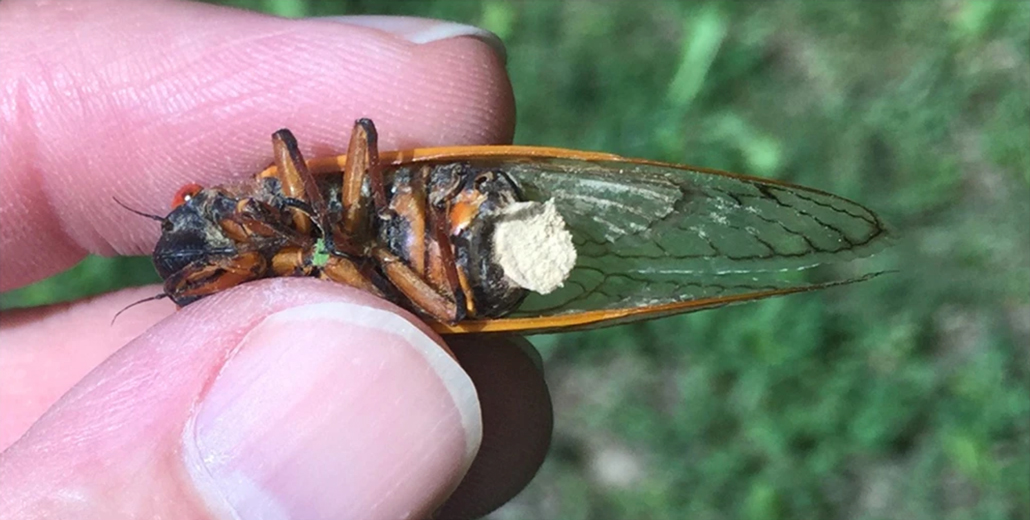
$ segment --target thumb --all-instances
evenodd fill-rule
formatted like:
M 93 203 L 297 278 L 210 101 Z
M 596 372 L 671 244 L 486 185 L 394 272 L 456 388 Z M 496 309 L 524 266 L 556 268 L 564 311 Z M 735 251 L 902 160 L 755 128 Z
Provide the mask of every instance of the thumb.
M 477 452 L 482 434 L 479 405 L 473 385 L 440 341 L 422 325 L 393 311 L 390 304 L 351 289 L 312 280 L 278 279 L 249 284 L 202 300 L 169 317 L 113 355 L 67 394 L 0 458 L 0 478 L 6 485 L 0 509 L 2 518 L 209 518 L 213 519 L 292 518 L 420 518 L 434 511 L 456 487 Z

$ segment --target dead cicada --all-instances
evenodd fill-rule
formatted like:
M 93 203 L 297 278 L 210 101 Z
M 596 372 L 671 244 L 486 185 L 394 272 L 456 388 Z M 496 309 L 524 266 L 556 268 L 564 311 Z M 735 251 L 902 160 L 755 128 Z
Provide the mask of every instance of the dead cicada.
M 189 185 L 177 195 L 174 209 L 162 221 L 162 235 L 152 255 L 167 296 L 180 306 L 249 280 L 277 276 L 314 276 L 371 291 L 423 316 L 440 333 L 515 331 L 524 333 L 602 325 L 681 313 L 856 281 L 864 276 L 819 283 L 804 282 L 797 272 L 811 266 L 869 255 L 884 245 L 888 234 L 881 219 L 865 207 L 832 194 L 771 180 L 598 153 L 524 146 L 476 146 L 433 148 L 378 154 L 374 124 L 365 118 L 356 122 L 347 155 L 304 161 L 289 130 L 273 134 L 274 165 L 244 183 L 206 188 Z

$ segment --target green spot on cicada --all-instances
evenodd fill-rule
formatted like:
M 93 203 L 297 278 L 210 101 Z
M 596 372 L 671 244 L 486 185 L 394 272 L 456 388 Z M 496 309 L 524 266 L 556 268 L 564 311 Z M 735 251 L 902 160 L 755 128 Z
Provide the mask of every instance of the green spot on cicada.
M 317 267 L 324 267 L 328 262 L 330 255 L 324 239 L 318 239 L 315 244 L 312 259 L 313 265 Z

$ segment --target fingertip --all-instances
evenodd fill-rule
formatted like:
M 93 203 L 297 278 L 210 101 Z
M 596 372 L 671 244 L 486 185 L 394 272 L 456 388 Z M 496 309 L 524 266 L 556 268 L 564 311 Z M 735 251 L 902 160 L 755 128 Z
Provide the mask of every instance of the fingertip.
M 498 55 L 491 45 L 478 37 L 464 36 L 425 44 L 427 46 L 453 46 L 456 59 L 468 63 L 478 64 L 465 78 L 467 83 L 465 88 L 481 100 L 482 106 L 469 117 L 470 121 L 467 127 L 476 131 L 467 140 L 451 141 L 442 141 L 441 144 L 506 144 L 513 140 L 515 129 L 515 101 L 510 79 L 504 71 L 504 58 Z
M 420 146 L 458 144 L 494 144 L 511 142 L 514 134 L 515 116 L 514 94 L 505 69 L 507 54 L 503 41 L 495 34 L 479 27 L 442 20 L 401 16 L 362 15 L 325 17 L 312 19 L 381 31 L 417 45 L 415 52 L 425 53 L 425 61 L 433 62 L 439 57 L 443 59 L 444 69 L 456 72 L 450 86 L 465 93 L 460 101 L 470 103 L 471 114 L 462 114 L 462 106 L 452 113 L 455 120 L 443 123 L 469 130 L 467 135 L 455 136 L 442 135 L 438 143 L 428 142 L 397 142 L 398 148 L 408 148 Z M 442 99 L 446 104 L 455 100 Z
M 66 502 L 47 503 L 45 497 L 71 489 L 87 499 L 74 504 L 77 516 L 96 511 L 130 511 L 139 518 L 202 512 L 228 518 L 256 518 L 270 510 L 302 517 L 388 518 L 424 515 L 438 507 L 457 485 L 477 451 L 482 428 L 477 395 L 470 380 L 425 325 L 389 303 L 353 289 L 311 279 L 274 279 L 251 283 L 199 300 L 154 326 L 97 367 L 57 402 L 5 455 L 3 468 L 8 481 L 21 483 L 12 493 L 21 504 L 36 500 L 51 517 L 71 516 Z
M 209 506 L 225 503 L 237 518 L 256 518 L 270 505 L 292 517 L 393 518 L 409 514 L 419 517 L 429 512 L 447 496 L 467 469 L 480 445 L 481 422 L 475 389 L 465 373 L 434 341 L 396 313 L 339 301 L 296 306 L 268 316 L 248 333 L 201 400 L 185 439 L 190 473 Z M 403 483 L 392 476 L 403 470 Z
M 356 16 L 334 16 L 322 17 L 318 19 L 381 30 L 400 37 L 412 43 L 421 44 L 461 37 L 470 37 L 478 39 L 489 46 L 500 59 L 502 63 L 506 61 L 507 52 L 503 42 L 495 33 L 475 26 L 442 20 L 414 17 L 401 16 L 360 15 Z

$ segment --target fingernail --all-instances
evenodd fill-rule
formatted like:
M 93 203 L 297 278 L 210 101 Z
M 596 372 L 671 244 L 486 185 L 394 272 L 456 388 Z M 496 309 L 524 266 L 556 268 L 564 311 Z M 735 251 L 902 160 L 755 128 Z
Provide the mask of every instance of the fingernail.
M 199 493 L 216 516 L 228 519 L 347 518 L 419 518 L 437 508 L 459 482 L 479 448 L 482 430 L 478 399 L 470 378 L 439 345 L 404 318 L 387 311 L 345 303 L 322 303 L 292 308 L 269 316 L 247 334 L 201 400 L 183 434 L 187 469 Z
M 414 43 L 421 44 L 462 36 L 475 38 L 485 43 L 501 58 L 502 62 L 506 62 L 506 49 L 503 42 L 496 34 L 478 27 L 446 21 L 412 17 L 390 16 L 376 16 L 345 16 L 323 17 L 323 19 L 354 25 L 382 30 L 396 35 Z

